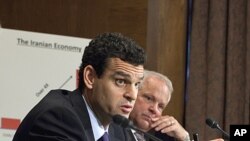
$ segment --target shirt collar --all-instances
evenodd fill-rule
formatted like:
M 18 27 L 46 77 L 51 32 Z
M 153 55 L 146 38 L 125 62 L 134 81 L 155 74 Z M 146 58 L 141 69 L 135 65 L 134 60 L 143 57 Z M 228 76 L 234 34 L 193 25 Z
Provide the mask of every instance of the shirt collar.
M 82 96 L 86 104 L 88 113 L 89 115 L 92 128 L 92 129 L 94 136 L 95 141 L 96 141 L 103 136 L 104 133 L 107 132 L 108 133 L 109 124 L 108 126 L 105 131 L 105 128 L 104 127 L 97 118 L 92 110 L 86 101 L 84 97 L 85 96 Z

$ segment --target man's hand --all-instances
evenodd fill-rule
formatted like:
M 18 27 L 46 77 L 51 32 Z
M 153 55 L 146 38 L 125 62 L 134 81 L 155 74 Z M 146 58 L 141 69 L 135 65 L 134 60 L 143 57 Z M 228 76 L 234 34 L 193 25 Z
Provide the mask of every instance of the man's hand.
M 156 131 L 161 131 L 159 132 L 164 133 L 179 140 L 179 141 L 183 141 L 190 140 L 188 132 L 183 128 L 175 118 L 171 116 L 166 115 L 164 116 L 163 116 L 155 118 L 152 119 L 153 123 L 151 126 Z M 212 140 L 215 141 L 221 141 L 219 140 Z

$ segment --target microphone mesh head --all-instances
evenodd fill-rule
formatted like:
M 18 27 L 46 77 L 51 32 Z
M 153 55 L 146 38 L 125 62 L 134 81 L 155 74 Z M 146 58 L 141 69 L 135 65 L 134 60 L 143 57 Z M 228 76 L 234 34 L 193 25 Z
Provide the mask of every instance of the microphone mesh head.
M 206 120 L 206 124 L 210 127 L 212 128 L 216 128 L 217 127 L 217 123 L 213 120 L 211 118 L 207 118 Z
M 114 123 L 123 127 L 124 128 L 130 127 L 131 128 L 137 128 L 135 127 L 134 127 L 133 122 L 126 118 L 126 117 L 119 115 L 114 115 L 112 118 Z
M 125 128 L 125 127 L 129 126 L 130 122 L 126 117 L 119 115 L 114 115 L 112 118 L 114 123 L 119 125 Z

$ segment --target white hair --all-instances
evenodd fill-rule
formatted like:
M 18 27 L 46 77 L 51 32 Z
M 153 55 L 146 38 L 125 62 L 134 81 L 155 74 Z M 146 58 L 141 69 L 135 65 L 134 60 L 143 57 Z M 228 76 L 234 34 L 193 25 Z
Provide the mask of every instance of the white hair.
M 153 71 L 148 70 L 144 70 L 144 78 L 142 84 L 143 86 L 144 80 L 145 80 L 149 77 L 156 77 L 164 81 L 166 85 L 168 88 L 170 95 L 170 97 L 168 101 L 170 101 L 173 91 L 173 86 L 171 80 L 166 76 L 160 73 Z

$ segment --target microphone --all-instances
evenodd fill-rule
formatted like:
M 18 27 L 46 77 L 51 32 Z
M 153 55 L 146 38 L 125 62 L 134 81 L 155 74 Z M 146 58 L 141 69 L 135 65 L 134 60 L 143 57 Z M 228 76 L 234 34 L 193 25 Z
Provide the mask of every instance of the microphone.
M 155 141 L 162 141 L 162 140 L 150 134 L 139 129 L 138 127 L 134 126 L 133 122 L 126 118 L 126 117 L 119 115 L 114 115 L 112 118 L 114 123 L 121 126 L 121 127 L 125 128 L 129 128 L 137 131 L 138 132 L 142 133 L 149 138 Z
M 210 118 L 207 118 L 206 121 L 206 123 L 209 127 L 218 129 L 221 133 L 222 132 L 224 139 L 225 139 L 229 140 L 230 138 L 229 134 L 227 133 L 223 130 L 221 128 L 218 123 Z
M 199 141 L 198 134 L 199 133 L 194 133 L 193 136 L 193 141 Z

